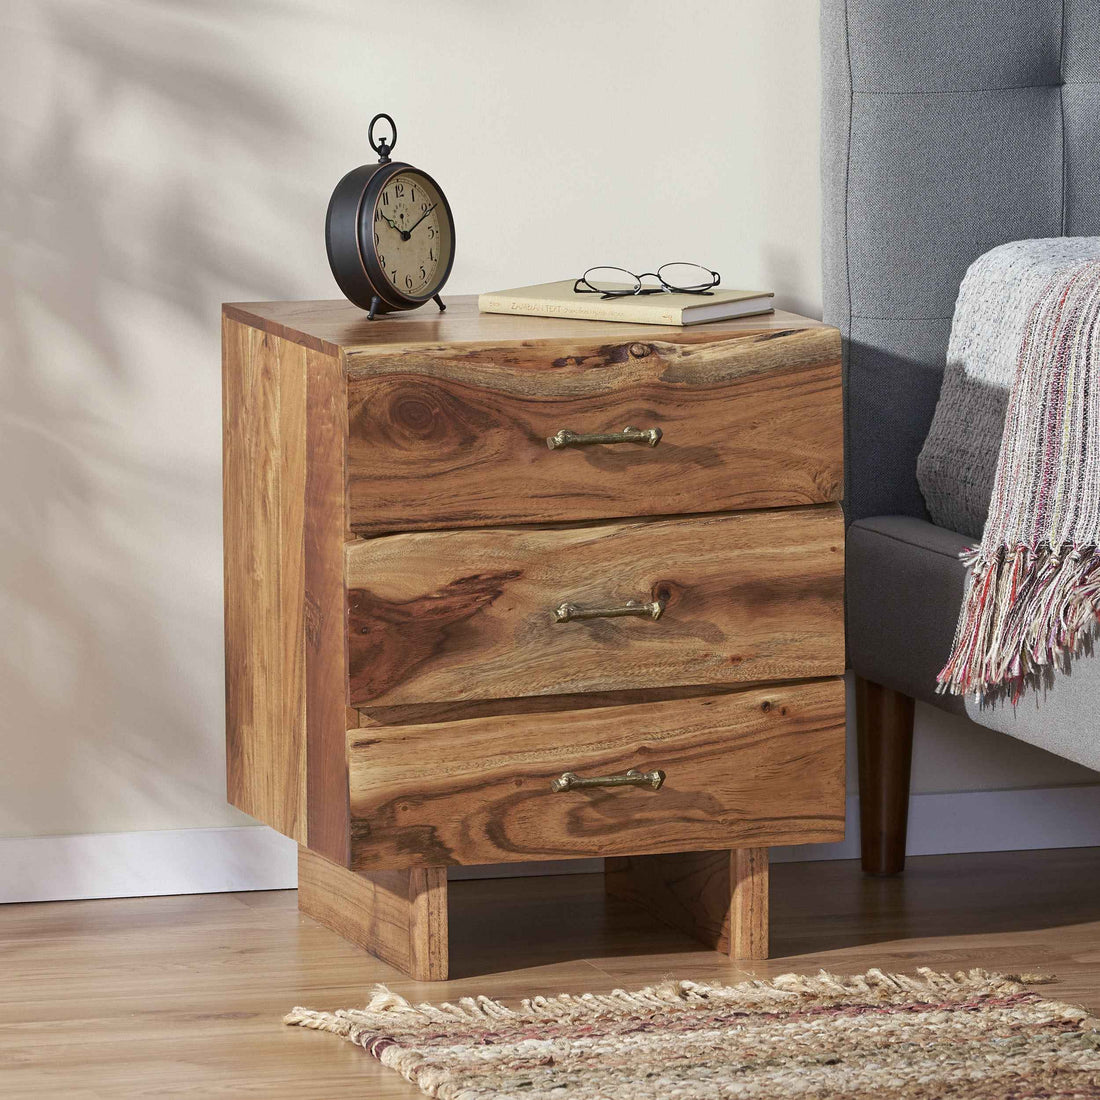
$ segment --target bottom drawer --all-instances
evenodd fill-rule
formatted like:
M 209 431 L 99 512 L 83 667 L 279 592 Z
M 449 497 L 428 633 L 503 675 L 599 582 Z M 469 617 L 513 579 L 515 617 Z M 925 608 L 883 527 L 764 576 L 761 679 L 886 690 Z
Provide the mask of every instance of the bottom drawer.
M 571 857 L 611 856 L 836 841 L 843 839 L 845 799 L 844 681 L 837 678 L 638 704 L 503 715 L 445 722 L 374 726 L 348 731 L 352 867 L 357 870 L 425 865 L 476 864 Z M 660 787 L 551 785 L 566 772 L 583 779 L 620 775 L 630 770 L 664 773 Z

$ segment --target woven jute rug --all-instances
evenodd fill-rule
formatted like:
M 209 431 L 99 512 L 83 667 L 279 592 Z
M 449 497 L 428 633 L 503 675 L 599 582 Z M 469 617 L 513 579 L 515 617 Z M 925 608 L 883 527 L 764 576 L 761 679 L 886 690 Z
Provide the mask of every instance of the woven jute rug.
M 970 1098 L 1100 1098 L 1100 1021 L 1081 1008 L 1046 1000 L 1017 979 L 977 970 L 949 975 L 922 969 L 916 976 L 888 975 L 876 969 L 855 977 L 789 975 L 727 987 L 679 981 L 637 991 L 534 998 L 513 1009 L 483 997 L 435 1005 L 415 1005 L 379 986 L 366 1008 L 326 1013 L 294 1008 L 286 1023 L 333 1032 L 358 1045 L 431 1096 L 449 1100 L 683 1100 L 802 1097 L 823 1100 Z

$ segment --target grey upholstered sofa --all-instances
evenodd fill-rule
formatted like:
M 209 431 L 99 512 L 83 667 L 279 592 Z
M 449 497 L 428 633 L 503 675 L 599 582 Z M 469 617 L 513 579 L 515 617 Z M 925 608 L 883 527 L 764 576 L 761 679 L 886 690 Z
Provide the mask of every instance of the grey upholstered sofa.
M 882 874 L 902 869 L 914 698 L 970 715 L 976 722 L 1100 769 L 1100 655 L 1082 660 L 1044 697 L 1025 698 L 1019 706 L 980 711 L 974 702 L 935 695 L 935 677 L 948 653 L 965 584 L 959 551 L 974 540 L 931 525 L 916 480 L 916 462 L 938 398 L 956 293 L 966 268 L 979 255 L 1003 241 L 1064 235 L 1100 235 L 1100 0 L 822 0 L 825 318 L 845 335 L 848 541 L 848 648 L 857 681 L 864 867 Z

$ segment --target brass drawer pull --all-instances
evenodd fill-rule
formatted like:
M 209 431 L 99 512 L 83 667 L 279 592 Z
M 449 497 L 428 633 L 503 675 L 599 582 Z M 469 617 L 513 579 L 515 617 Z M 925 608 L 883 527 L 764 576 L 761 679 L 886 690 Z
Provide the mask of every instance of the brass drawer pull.
M 577 620 L 631 616 L 659 619 L 664 609 L 664 604 L 658 600 L 643 602 L 631 599 L 624 605 L 613 607 L 598 607 L 586 608 L 567 602 L 560 604 L 554 611 L 555 621 L 561 623 Z
M 547 447 L 552 450 L 565 448 L 571 446 L 583 446 L 597 444 L 611 444 L 644 442 L 653 447 L 658 444 L 662 436 L 661 428 L 641 429 L 628 426 L 620 432 L 604 433 L 579 433 L 571 429 L 562 429 L 547 439 Z
M 572 772 L 566 772 L 551 782 L 551 790 L 556 793 L 579 789 L 625 786 L 646 786 L 656 790 L 660 789 L 665 779 L 665 773 L 657 769 L 644 773 L 632 768 L 622 774 L 600 777 L 582 778 Z

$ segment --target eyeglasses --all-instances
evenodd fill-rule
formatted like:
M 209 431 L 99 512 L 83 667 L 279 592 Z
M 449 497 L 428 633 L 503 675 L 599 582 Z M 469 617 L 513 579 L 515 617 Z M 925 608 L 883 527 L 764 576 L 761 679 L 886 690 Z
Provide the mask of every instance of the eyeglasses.
M 719 273 L 700 265 L 683 262 L 673 262 L 661 266 L 654 272 L 634 273 L 619 267 L 594 267 L 587 270 L 582 277 L 574 282 L 573 293 L 598 293 L 603 299 L 659 293 L 709 294 L 720 281 Z M 657 279 L 658 285 L 646 284 L 642 281 L 648 278 Z

